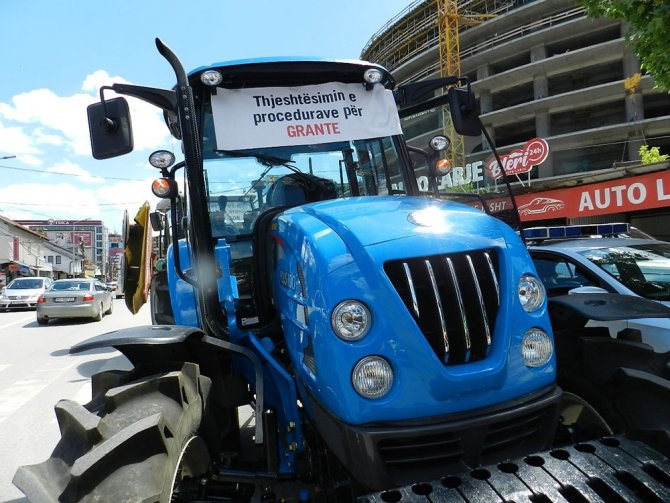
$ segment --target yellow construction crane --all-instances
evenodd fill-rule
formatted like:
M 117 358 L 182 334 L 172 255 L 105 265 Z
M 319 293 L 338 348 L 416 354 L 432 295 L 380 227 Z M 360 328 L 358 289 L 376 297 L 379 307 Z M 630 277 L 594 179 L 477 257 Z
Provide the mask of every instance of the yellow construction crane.
M 439 52 L 441 76 L 461 76 L 460 60 L 459 31 L 461 25 L 474 25 L 479 24 L 488 18 L 495 17 L 495 14 L 460 14 L 458 0 L 436 0 L 438 27 L 439 25 Z M 443 126 L 444 134 L 451 140 L 450 159 L 451 166 L 463 166 L 465 157 L 463 137 L 455 133 L 451 121 L 451 117 L 445 110 L 443 114 Z M 482 4 L 487 2 L 476 2 Z

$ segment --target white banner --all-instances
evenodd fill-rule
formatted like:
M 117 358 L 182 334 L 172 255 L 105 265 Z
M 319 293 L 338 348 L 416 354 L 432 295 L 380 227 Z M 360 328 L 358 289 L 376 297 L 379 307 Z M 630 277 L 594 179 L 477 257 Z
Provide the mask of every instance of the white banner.
M 334 83 L 296 87 L 282 87 L 235 89 L 217 89 L 217 94 L 211 97 L 217 145 L 218 150 L 236 150 L 276 146 L 324 143 L 380 137 L 401 134 L 401 128 L 392 92 L 377 84 L 368 92 L 362 84 Z

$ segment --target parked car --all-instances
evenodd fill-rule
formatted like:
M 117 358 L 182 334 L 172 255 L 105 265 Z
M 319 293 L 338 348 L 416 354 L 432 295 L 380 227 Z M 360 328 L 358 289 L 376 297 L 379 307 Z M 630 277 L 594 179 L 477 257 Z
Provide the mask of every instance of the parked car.
M 0 310 L 16 309 L 21 308 L 35 308 L 38 298 L 53 282 L 50 278 L 44 277 L 23 277 L 12 280 L 4 289 L 0 294 Z
M 113 309 L 113 295 L 109 288 L 96 279 L 64 279 L 55 281 L 51 287 L 38 297 L 36 312 L 37 322 L 42 325 L 47 324 L 52 318 L 92 318 L 96 321 L 100 321 L 105 314 L 111 314 Z
M 546 289 L 549 297 L 566 294 L 609 292 L 646 298 L 670 306 L 670 243 L 651 239 L 640 239 L 628 237 L 603 237 L 607 234 L 599 234 L 595 238 L 584 234 L 570 238 L 541 239 L 530 243 L 529 250 L 538 274 Z M 628 337 L 649 344 L 658 352 L 670 351 L 670 318 L 644 318 L 640 319 L 605 322 L 590 322 L 591 326 L 608 326 L 611 336 Z M 572 230 L 578 226 L 569 226 Z M 594 226 L 583 226 L 590 229 Z

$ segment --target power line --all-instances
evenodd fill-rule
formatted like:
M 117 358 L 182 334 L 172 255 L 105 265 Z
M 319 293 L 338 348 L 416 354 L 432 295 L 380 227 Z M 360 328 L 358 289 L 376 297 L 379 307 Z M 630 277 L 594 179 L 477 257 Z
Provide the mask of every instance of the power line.
M 0 201 L 0 204 L 4 204 L 12 206 L 22 206 L 57 207 L 81 207 L 83 204 L 57 204 L 35 203 L 21 203 L 5 201 Z M 110 206 L 133 205 L 139 205 L 143 204 L 143 200 L 142 202 L 129 202 L 107 203 L 94 203 L 95 206 Z
M 102 176 L 86 174 L 80 174 L 68 173 L 52 171 L 48 171 L 26 168 L 13 167 L 0 165 L 0 169 L 6 169 L 22 171 L 33 172 L 44 174 L 50 174 L 66 176 L 72 176 L 86 178 L 99 178 L 105 180 L 135 181 L 145 181 L 146 179 L 125 178 L 117 177 Z

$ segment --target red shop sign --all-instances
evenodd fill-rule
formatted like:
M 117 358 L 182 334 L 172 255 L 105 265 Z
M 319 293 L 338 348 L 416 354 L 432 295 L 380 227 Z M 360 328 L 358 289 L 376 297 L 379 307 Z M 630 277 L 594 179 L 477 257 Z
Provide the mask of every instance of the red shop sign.
M 502 165 L 506 176 L 529 172 L 535 165 L 540 164 L 546 160 L 549 152 L 549 148 L 547 142 L 541 138 L 533 138 L 527 142 L 521 149 L 514 150 L 500 157 Z M 494 179 L 504 176 L 495 157 L 487 162 L 487 167 Z
M 567 218 L 584 217 L 652 209 L 670 206 L 670 171 L 666 170 L 658 172 L 606 182 L 565 189 L 547 191 L 516 196 L 516 201 L 520 216 L 523 221 L 539 220 L 553 218 Z

